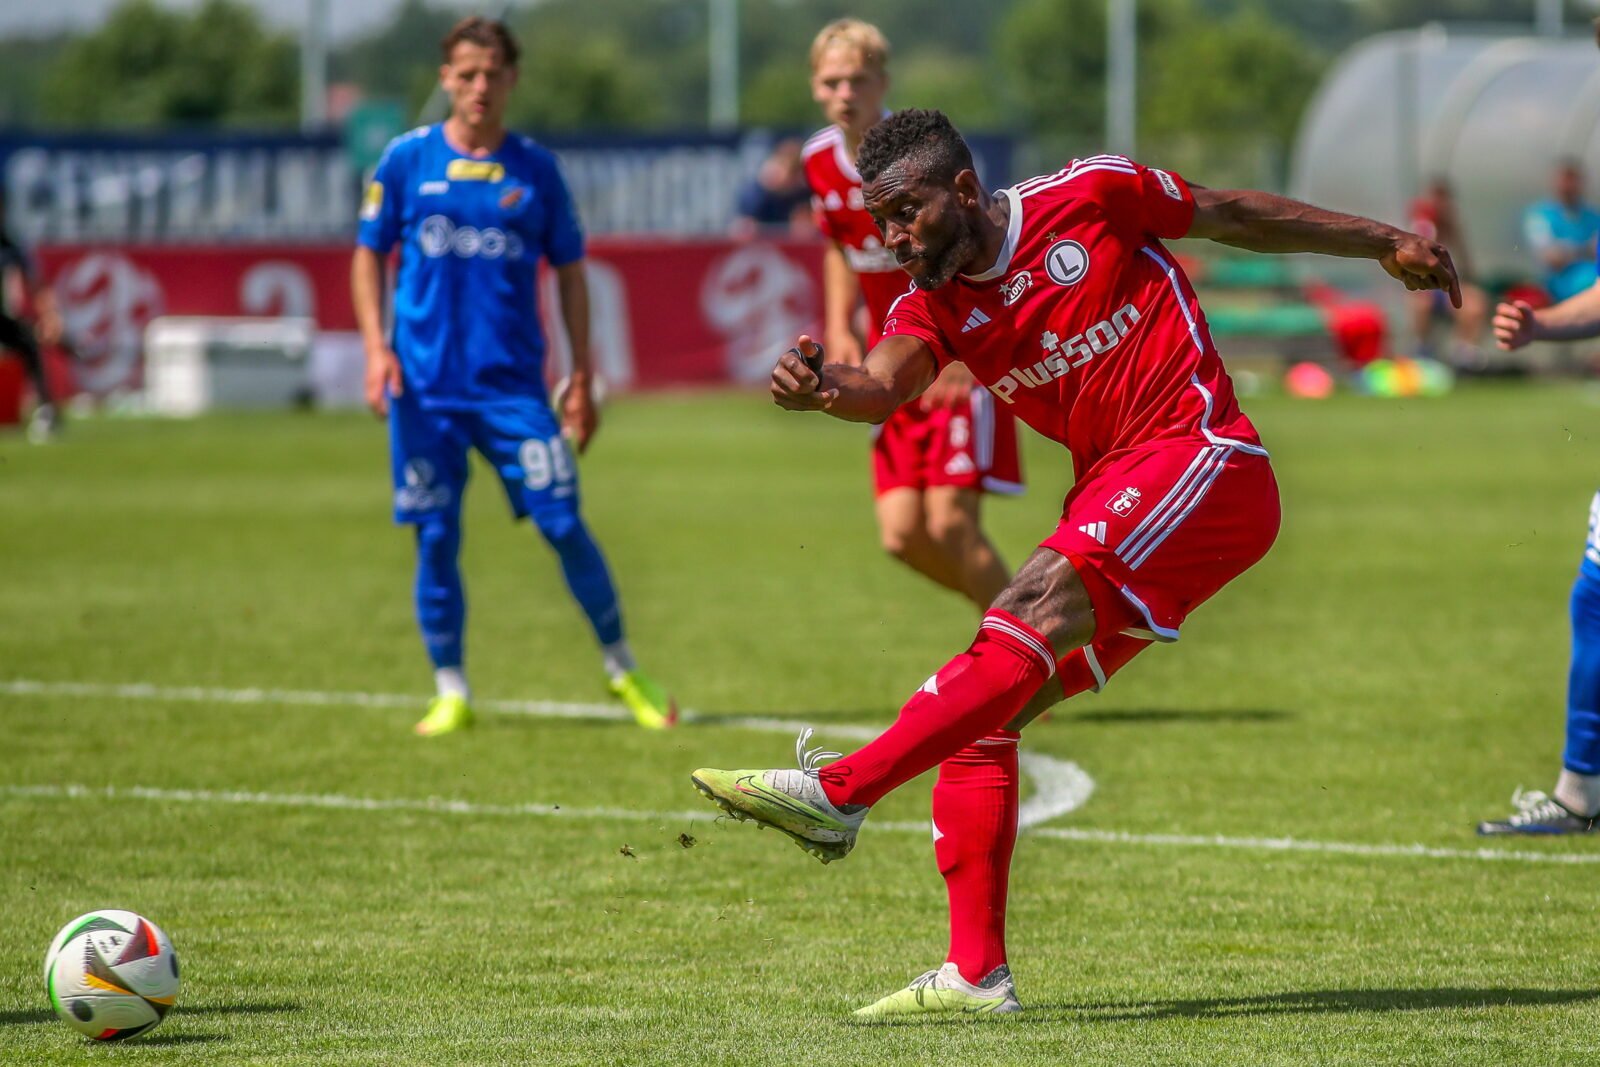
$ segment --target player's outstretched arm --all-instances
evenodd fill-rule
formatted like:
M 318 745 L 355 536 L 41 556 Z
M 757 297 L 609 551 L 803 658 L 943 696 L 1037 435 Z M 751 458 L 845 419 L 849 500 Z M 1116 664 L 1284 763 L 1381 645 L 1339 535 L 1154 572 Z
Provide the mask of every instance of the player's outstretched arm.
M 1253 190 L 1215 190 L 1191 185 L 1196 201 L 1196 211 L 1189 235 L 1253 251 L 1269 253 L 1309 252 L 1343 257 L 1373 259 L 1410 290 L 1438 289 L 1448 292 L 1454 307 L 1461 307 L 1460 285 L 1448 251 L 1442 244 L 1371 219 L 1329 211 L 1288 198 Z
M 1493 330 L 1498 347 L 1504 350 L 1516 350 L 1535 340 L 1564 341 L 1600 337 L 1600 282 L 1589 288 L 1551 307 L 1536 310 L 1524 301 L 1504 302 L 1497 307 L 1493 320 Z
M 811 369 L 801 357 L 814 358 L 820 349 L 809 336 L 801 335 L 796 350 L 785 352 L 773 369 L 770 388 L 775 404 L 791 411 L 822 411 L 846 421 L 882 423 L 896 408 L 920 395 L 937 377 L 937 361 L 925 343 L 911 336 L 897 335 L 883 339 L 868 354 L 860 367 L 832 363 L 824 365 L 820 376 Z

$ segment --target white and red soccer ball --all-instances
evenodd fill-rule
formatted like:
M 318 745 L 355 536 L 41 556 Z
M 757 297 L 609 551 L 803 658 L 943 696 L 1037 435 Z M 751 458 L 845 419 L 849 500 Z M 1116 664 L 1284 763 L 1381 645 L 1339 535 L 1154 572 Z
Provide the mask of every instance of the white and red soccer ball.
M 45 961 L 44 975 L 51 1006 L 60 1019 L 75 1030 L 97 1041 L 117 1041 L 145 1033 L 159 1024 L 174 1004 L 180 983 L 178 959 L 169 938 L 153 923 L 132 911 L 101 910 L 83 914 L 62 928 L 52 943 Z

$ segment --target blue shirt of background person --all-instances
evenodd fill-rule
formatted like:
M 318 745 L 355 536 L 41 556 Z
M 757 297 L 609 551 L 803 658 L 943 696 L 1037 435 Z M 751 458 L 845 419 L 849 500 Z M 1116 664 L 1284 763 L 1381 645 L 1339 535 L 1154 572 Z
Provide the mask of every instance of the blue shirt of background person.
M 450 145 L 441 124 L 418 129 L 393 141 L 379 163 L 362 208 L 358 242 L 382 255 L 400 245 L 394 300 L 393 348 L 400 361 L 406 385 L 428 410 L 473 410 L 510 396 L 545 398 L 544 340 L 539 317 L 536 281 L 541 255 L 557 268 L 584 257 L 583 233 L 553 154 L 529 138 L 509 133 L 492 155 L 467 156 Z
M 1562 161 L 1553 174 L 1553 197 L 1530 206 L 1524 217 L 1524 235 L 1539 261 L 1541 282 L 1556 302 L 1564 301 L 1592 286 L 1596 280 L 1596 249 L 1600 228 L 1600 214 L 1583 201 L 1583 173 L 1575 161 Z

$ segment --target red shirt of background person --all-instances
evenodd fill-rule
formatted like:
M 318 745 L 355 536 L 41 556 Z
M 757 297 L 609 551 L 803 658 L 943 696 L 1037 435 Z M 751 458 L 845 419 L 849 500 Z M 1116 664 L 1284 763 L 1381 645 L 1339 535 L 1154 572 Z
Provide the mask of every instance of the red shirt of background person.
M 985 609 L 1010 575 L 981 528 L 981 493 L 1015 494 L 1022 490 L 1015 421 L 958 365 L 947 370 L 920 402 L 897 410 L 875 434 L 873 450 L 875 505 L 883 547 L 918 571 Z M 827 242 L 824 261 L 825 339 L 830 359 L 858 365 L 864 355 L 854 319 L 859 299 L 865 298 L 867 347 L 878 342 L 885 313 L 910 282 L 884 247 L 876 223 L 865 209 L 854 156 L 862 137 L 883 115 L 888 44 L 875 26 L 844 18 L 825 27 L 811 45 L 812 94 L 831 123 L 808 140 L 802 156 L 818 225 Z
M 1423 194 L 1409 205 L 1409 226 L 1416 234 L 1452 249 L 1460 281 L 1461 306 L 1455 307 L 1438 290 L 1414 292 L 1408 296 L 1408 311 L 1416 354 L 1425 357 L 1443 356 L 1456 366 L 1470 369 L 1482 363 L 1483 355 L 1481 348 L 1489 318 L 1490 304 L 1487 293 L 1472 281 L 1474 273 L 1452 186 L 1448 179 L 1438 175 L 1429 180 Z M 1451 320 L 1451 342 L 1448 352 L 1437 352 L 1432 337 L 1434 323 L 1441 318 Z

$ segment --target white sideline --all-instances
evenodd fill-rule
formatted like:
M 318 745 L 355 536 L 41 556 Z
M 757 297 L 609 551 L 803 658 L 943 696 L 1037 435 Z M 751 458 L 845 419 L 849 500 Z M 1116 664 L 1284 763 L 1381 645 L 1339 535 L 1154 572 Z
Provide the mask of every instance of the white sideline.
M 1377 844 L 1281 838 L 1237 837 L 1221 835 L 1142 834 L 1086 829 L 1042 827 L 1034 829 L 1033 834 L 1074 842 L 1198 848 L 1214 848 L 1290 852 L 1305 852 L 1362 856 L 1468 860 L 1568 865 L 1600 865 L 1600 853 L 1551 853 L 1485 848 L 1470 849 L 1427 846 L 1420 844 Z
M 493 805 L 441 798 L 374 798 L 329 794 L 277 794 L 260 792 L 138 787 L 94 787 L 75 785 L 0 785 L 0 797 L 82 800 L 139 800 L 174 803 L 248 805 L 364 811 L 409 811 L 458 816 L 589 818 L 665 823 L 710 821 L 718 817 L 713 811 L 654 812 L 602 807 L 571 807 L 549 804 Z M 1600 864 L 1600 855 L 1486 849 L 1455 849 L 1420 845 L 1370 844 L 1275 838 L 1126 833 L 1111 831 L 1036 827 L 1033 836 L 1084 843 L 1154 847 L 1212 848 L 1386 857 L 1568 865 Z M 889 822 L 872 826 L 875 832 L 929 833 L 924 822 Z
M 417 707 L 424 699 L 410 694 L 184 686 L 175 687 L 138 683 L 49 682 L 26 679 L 0 680 L 0 694 L 245 705 Z M 1026 751 L 1020 755 L 1021 770 L 1033 782 L 1033 790 L 1019 811 L 1019 827 L 1027 829 L 1082 807 L 1094 790 L 1094 780 L 1074 762 Z M 535 700 L 477 700 L 474 708 L 492 713 L 543 717 L 631 721 L 631 714 L 613 705 Z M 685 711 L 684 721 L 792 735 L 807 725 L 803 720 L 773 717 L 709 715 Z M 820 735 L 867 741 L 877 736 L 882 729 L 866 725 L 828 724 L 816 727 Z
M 453 815 L 570 818 L 588 818 L 660 822 L 683 821 L 710 821 L 718 816 L 714 811 L 651 812 L 607 807 L 569 807 L 561 805 L 532 803 L 509 805 L 482 804 L 444 798 L 376 798 L 329 794 L 281 794 L 236 790 L 174 789 L 138 787 L 68 785 L 0 786 L 0 795 L 28 798 L 71 799 L 132 799 L 180 803 L 250 805 L 364 811 L 409 811 Z

